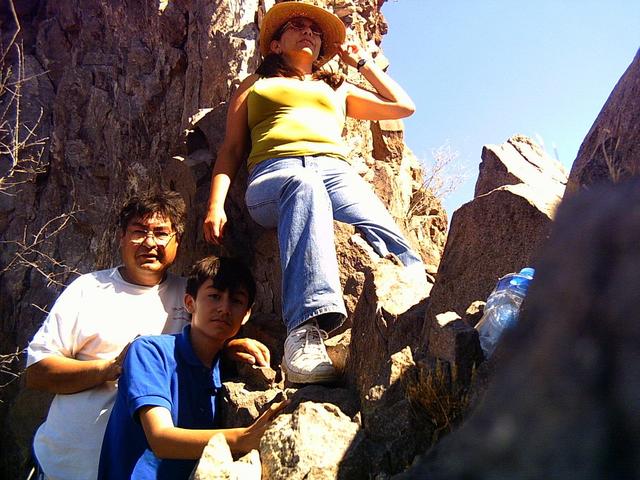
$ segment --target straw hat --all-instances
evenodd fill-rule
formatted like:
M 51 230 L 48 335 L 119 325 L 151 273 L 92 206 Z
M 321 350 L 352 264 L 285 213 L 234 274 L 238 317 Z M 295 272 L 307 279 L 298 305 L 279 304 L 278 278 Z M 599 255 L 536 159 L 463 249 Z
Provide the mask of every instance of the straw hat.
M 270 45 L 274 35 L 280 27 L 293 18 L 298 17 L 305 17 L 316 23 L 323 30 L 322 48 L 323 54 L 317 59 L 320 65 L 327 62 L 337 54 L 338 48 L 344 41 L 346 37 L 346 30 L 344 24 L 337 16 L 322 8 L 310 4 L 297 1 L 288 1 L 275 4 L 265 15 L 262 22 L 260 33 L 260 52 L 264 56 L 270 53 Z

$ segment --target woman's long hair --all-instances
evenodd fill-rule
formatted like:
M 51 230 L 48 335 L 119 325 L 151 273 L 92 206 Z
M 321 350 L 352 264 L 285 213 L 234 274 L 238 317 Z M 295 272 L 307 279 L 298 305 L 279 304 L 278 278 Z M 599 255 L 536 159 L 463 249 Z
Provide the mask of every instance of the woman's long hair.
M 293 67 L 286 62 L 281 54 L 269 53 L 261 62 L 255 72 L 262 77 L 279 77 L 298 78 L 304 81 L 304 73 Z M 322 69 L 316 60 L 312 66 L 312 78 L 316 80 L 322 80 L 335 90 L 344 82 L 344 77 L 337 73 Z M 282 27 L 273 35 L 272 40 L 280 40 L 282 33 Z M 319 56 L 322 56 L 323 50 L 322 45 Z

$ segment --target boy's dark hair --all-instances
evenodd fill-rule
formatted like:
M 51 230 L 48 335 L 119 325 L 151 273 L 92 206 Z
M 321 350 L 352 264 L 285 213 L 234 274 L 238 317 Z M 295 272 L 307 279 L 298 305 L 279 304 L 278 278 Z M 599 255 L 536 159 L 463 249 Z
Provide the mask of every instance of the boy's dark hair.
M 237 291 L 242 287 L 247 291 L 248 297 L 248 306 L 252 306 L 255 298 L 256 290 L 255 282 L 251 273 L 247 266 L 239 260 L 228 257 L 224 257 L 208 256 L 195 263 L 187 280 L 186 293 L 190 295 L 195 299 L 198 290 L 207 280 L 211 279 L 215 288 L 222 290 Z
M 119 214 L 118 220 L 120 228 L 124 232 L 131 221 L 137 218 L 144 218 L 156 214 L 160 214 L 170 221 L 173 229 L 177 234 L 179 240 L 184 232 L 186 213 L 186 206 L 182 197 L 178 192 L 167 190 L 149 192 L 143 195 L 132 197 L 125 205 L 122 209 Z

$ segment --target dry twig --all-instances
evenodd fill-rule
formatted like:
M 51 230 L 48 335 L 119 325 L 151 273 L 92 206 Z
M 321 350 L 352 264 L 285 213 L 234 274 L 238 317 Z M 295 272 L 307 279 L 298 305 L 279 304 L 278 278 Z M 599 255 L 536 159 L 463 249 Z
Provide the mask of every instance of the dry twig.
M 458 152 L 454 151 L 449 144 L 445 144 L 431 151 L 433 161 L 430 167 L 423 167 L 423 184 L 413 195 L 411 205 L 407 214 L 408 218 L 417 215 L 425 215 L 430 211 L 433 197 L 442 199 L 457 189 L 465 179 L 466 175 L 463 170 L 463 166 L 458 165 L 458 170 L 452 170 L 459 155 Z
M 5 354 L 0 354 L 0 389 L 5 388 L 21 376 L 18 367 L 20 357 L 24 350 L 16 349 L 15 353 Z

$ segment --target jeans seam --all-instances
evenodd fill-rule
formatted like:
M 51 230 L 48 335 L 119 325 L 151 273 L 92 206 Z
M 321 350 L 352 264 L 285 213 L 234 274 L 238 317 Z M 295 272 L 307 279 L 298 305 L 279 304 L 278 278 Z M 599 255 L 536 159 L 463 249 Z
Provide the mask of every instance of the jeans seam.
M 247 207 L 249 210 L 254 209 L 270 204 L 276 204 L 278 203 L 277 200 L 265 200 L 251 205 L 247 204 Z
M 289 332 L 303 324 L 313 318 L 326 313 L 335 313 L 343 315 L 340 322 L 335 328 L 336 328 L 342 324 L 346 319 L 346 315 L 343 308 L 337 305 L 324 305 L 326 306 L 319 307 L 306 315 L 300 321 L 296 322 L 293 326 L 288 329 Z

